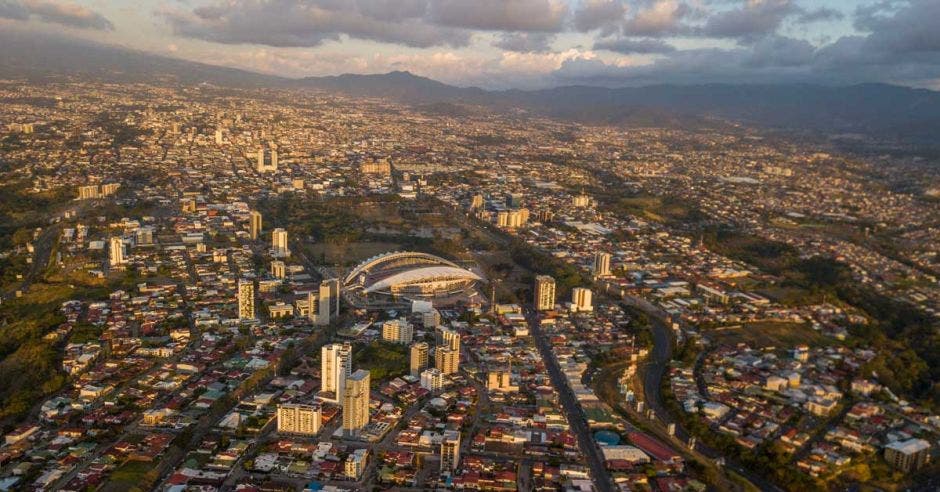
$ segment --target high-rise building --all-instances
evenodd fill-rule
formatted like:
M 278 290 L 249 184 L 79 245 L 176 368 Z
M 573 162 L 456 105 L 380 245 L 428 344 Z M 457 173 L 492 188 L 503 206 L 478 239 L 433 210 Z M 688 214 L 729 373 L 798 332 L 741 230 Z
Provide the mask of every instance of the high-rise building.
M 409 352 L 410 358 L 410 374 L 415 377 L 419 376 L 421 372 L 428 367 L 429 355 L 429 345 L 425 342 L 418 342 L 411 345 Z
M 256 240 L 260 237 L 262 229 L 262 216 L 260 212 L 254 210 L 250 212 L 249 219 L 249 228 L 250 236 L 252 240 Z
M 243 279 L 238 282 L 238 297 L 237 301 L 238 305 L 238 313 L 239 319 L 246 320 L 255 319 L 255 290 L 253 280 Z
M 382 327 L 382 337 L 384 341 L 405 344 L 410 344 L 413 339 L 413 328 L 412 324 L 403 319 L 387 320 Z
M 215 131 L 215 142 L 218 146 L 223 144 L 223 132 L 221 128 L 217 128 Z
M 121 265 L 126 262 L 124 251 L 124 243 L 122 237 L 111 237 L 109 241 L 109 265 L 113 267 Z
M 420 372 L 420 383 L 421 387 L 429 391 L 436 392 L 443 388 L 444 384 L 444 374 L 439 368 L 430 368 Z
M 339 314 L 339 305 L 340 299 L 339 284 L 339 280 L 334 278 L 322 281 L 318 289 L 308 293 L 309 318 L 316 325 L 323 326 L 328 325 L 333 318 Z
M 592 291 L 589 289 L 580 287 L 572 288 L 572 310 L 580 312 L 585 311 L 593 311 L 592 302 Z
M 312 405 L 292 404 L 280 404 L 277 408 L 277 432 L 282 433 L 295 434 L 311 436 L 315 435 L 319 432 L 321 424 L 321 407 L 317 404 Z
M 79 199 L 95 199 L 100 197 L 100 189 L 98 185 L 86 185 L 78 187 Z
M 347 378 L 343 394 L 343 420 L 342 425 L 343 433 L 348 436 L 357 436 L 370 420 L 369 410 L 370 398 L 370 371 L 359 369 L 353 373 Z
M 279 279 L 284 279 L 286 276 L 286 263 L 280 260 L 275 260 L 270 263 L 270 272 L 273 277 Z
M 480 209 L 484 207 L 484 196 L 481 194 L 475 194 L 472 198 L 470 208 L 473 209 Z
M 461 436 L 459 431 L 455 430 L 446 430 L 443 435 L 440 451 L 441 453 L 441 474 L 448 474 L 456 470 L 459 464 L 460 456 L 460 446 Z
M 287 231 L 282 228 L 277 228 L 272 231 L 272 246 L 273 256 L 278 257 L 287 257 L 291 255 L 288 247 L 288 240 Z
M 459 350 L 455 350 L 448 347 L 438 347 L 435 351 L 435 367 L 441 371 L 444 375 L 456 373 L 459 369 Z
M 926 465 L 930 460 L 930 443 L 924 439 L 914 438 L 903 441 L 894 441 L 885 446 L 884 455 L 886 461 L 895 468 L 906 472 L 910 472 L 918 470 Z
M 445 328 L 445 329 L 440 330 L 441 336 L 441 342 L 443 346 L 452 350 L 459 352 L 460 348 L 461 339 L 459 334 L 456 330 L 450 329 Z
M 534 299 L 533 303 L 537 311 L 546 311 L 554 309 L 555 303 L 555 281 L 551 276 L 545 275 L 538 275 L 535 280 Z
M 278 155 L 277 150 L 273 148 L 267 149 L 263 146 L 258 148 L 257 155 L 257 160 L 256 171 L 262 173 L 272 171 L 277 171 L 278 167 Z
M 605 277 L 611 274 L 610 264 L 611 260 L 611 254 L 604 252 L 597 252 L 595 255 L 593 272 L 596 277 Z
M 436 309 L 432 309 L 422 314 L 422 323 L 426 330 L 427 329 L 435 328 L 440 325 L 441 321 L 441 317 L 440 312 Z
M 349 343 L 339 344 L 334 343 L 323 346 L 321 350 L 321 391 L 334 394 L 332 401 L 342 402 L 343 398 L 343 392 L 346 382 L 352 371 L 352 348 Z

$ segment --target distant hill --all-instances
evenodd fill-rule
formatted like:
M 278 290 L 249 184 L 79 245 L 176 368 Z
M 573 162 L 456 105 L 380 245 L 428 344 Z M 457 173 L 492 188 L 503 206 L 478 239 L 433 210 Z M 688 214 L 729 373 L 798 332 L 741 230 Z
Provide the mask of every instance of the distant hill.
M 620 88 L 570 86 L 539 90 L 490 91 L 474 87 L 465 88 L 453 86 L 406 72 L 366 75 L 347 74 L 334 76 L 291 79 L 169 58 L 115 47 L 63 39 L 38 38 L 34 35 L 0 32 L 0 77 L 40 79 L 47 77 L 69 75 L 113 82 L 206 83 L 234 87 L 282 87 L 309 88 L 364 97 L 390 98 L 417 105 L 422 111 L 455 115 L 468 114 L 466 105 L 486 106 L 494 110 L 518 108 L 579 122 L 640 126 L 700 127 L 720 124 L 722 120 L 766 127 L 824 134 L 852 133 L 891 138 L 940 147 L 940 92 L 881 84 L 866 84 L 840 87 L 802 84 L 756 85 L 715 84 L 701 85 L 662 85 Z

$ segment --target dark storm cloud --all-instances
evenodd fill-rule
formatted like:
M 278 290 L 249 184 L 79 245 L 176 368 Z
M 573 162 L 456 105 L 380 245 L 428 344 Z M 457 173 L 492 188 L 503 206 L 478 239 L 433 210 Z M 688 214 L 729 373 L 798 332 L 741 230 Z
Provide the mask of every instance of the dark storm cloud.
M 430 5 L 430 17 L 432 22 L 447 26 L 483 30 L 512 31 L 533 31 L 556 32 L 561 30 L 568 13 L 567 4 L 560 0 L 431 0 Z
M 250 43 L 280 47 L 307 47 L 316 46 L 327 40 L 339 39 L 343 34 L 354 38 L 399 44 L 416 47 L 426 47 L 442 45 L 464 46 L 469 43 L 470 31 L 437 26 L 422 21 L 428 7 L 424 1 L 405 1 L 402 8 L 396 8 L 396 2 L 377 0 L 362 0 L 355 2 L 320 0 L 314 1 L 292 0 L 247 0 L 233 3 L 219 3 L 188 10 L 173 9 L 160 12 L 177 34 L 188 37 L 229 44 Z
M 521 52 L 543 52 L 550 51 L 552 42 L 555 36 L 553 33 L 526 33 L 511 32 L 507 33 L 502 33 L 495 42 L 494 46 L 508 51 Z
M 584 32 L 600 29 L 603 34 L 608 34 L 619 28 L 623 21 L 627 8 L 622 0 L 584 0 L 573 14 L 573 24 L 576 30 Z
M 622 38 L 610 39 L 600 40 L 594 43 L 593 49 L 598 50 L 606 50 L 626 54 L 645 54 L 668 53 L 676 51 L 675 47 L 660 39 L 644 38 L 640 39 Z
M 800 8 L 791 0 L 765 0 L 761 1 L 746 2 L 743 6 L 716 13 L 707 19 L 700 32 L 704 37 L 723 38 L 751 38 L 774 33 L 788 16 L 801 12 Z
M 4 18 L 24 21 L 33 18 L 46 22 L 82 29 L 105 30 L 113 30 L 114 26 L 109 20 L 100 14 L 88 8 L 72 3 L 47 0 L 27 0 L 23 1 L 11 0 L 0 0 L 0 18 Z

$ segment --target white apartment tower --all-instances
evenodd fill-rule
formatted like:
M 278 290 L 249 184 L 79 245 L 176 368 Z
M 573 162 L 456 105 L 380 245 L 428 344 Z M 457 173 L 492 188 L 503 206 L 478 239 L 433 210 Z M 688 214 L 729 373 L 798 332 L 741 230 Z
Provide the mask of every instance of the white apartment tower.
M 272 231 L 272 248 L 273 256 L 278 257 L 287 257 L 291 255 L 288 247 L 288 238 L 287 231 L 282 228 L 277 228 Z
M 342 402 L 343 398 L 343 392 L 346 382 L 352 371 L 352 348 L 349 343 L 339 344 L 334 343 L 323 346 L 321 350 L 321 390 L 324 392 L 330 392 L 335 395 L 332 401 L 338 402 Z
M 121 265 L 126 262 L 124 251 L 124 243 L 122 237 L 111 237 L 109 241 L 109 265 L 113 267 Z
M 592 291 L 589 289 L 580 287 L 572 288 L 572 311 L 576 311 L 580 312 L 585 311 L 593 311 L 592 302 Z

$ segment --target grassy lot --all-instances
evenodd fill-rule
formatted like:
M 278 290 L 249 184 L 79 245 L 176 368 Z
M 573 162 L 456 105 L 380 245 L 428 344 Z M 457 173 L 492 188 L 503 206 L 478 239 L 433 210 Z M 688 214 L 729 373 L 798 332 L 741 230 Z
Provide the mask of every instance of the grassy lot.
M 708 337 L 720 344 L 734 345 L 740 343 L 745 343 L 753 347 L 766 347 L 787 348 L 802 344 L 811 346 L 832 345 L 836 340 L 827 337 L 814 330 L 807 324 L 788 322 L 769 322 L 763 322 L 746 324 L 741 326 L 724 327 L 710 330 L 705 333 Z
M 155 469 L 155 463 L 138 461 L 128 461 L 119 467 L 111 474 L 107 483 L 102 487 L 101 491 L 120 491 L 139 490 L 142 485 L 146 480 L 148 472 Z
M 401 249 L 401 245 L 393 242 L 351 242 L 344 244 L 319 242 L 309 246 L 310 259 L 324 264 L 357 263 L 376 255 Z
M 407 374 L 409 367 L 406 345 L 376 341 L 356 349 L 353 358 L 355 367 L 369 370 L 372 384 Z

